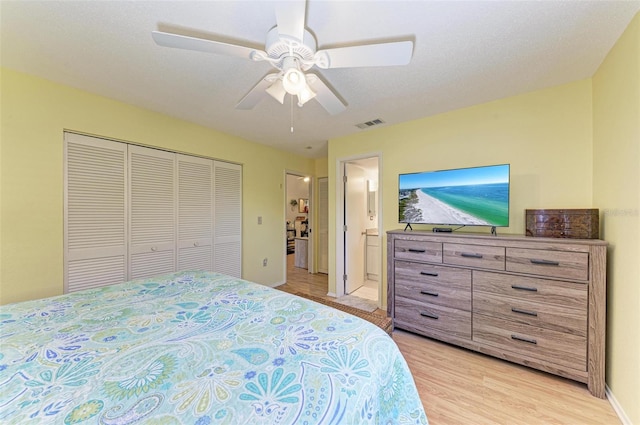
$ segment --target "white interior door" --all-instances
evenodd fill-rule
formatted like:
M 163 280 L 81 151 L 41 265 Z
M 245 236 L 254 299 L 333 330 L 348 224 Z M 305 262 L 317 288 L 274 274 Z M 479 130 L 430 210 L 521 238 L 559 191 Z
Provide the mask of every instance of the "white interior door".
M 365 234 L 366 224 L 365 220 L 367 212 L 366 205 L 366 183 L 364 170 L 359 166 L 349 163 L 345 163 L 345 174 L 346 178 L 344 191 L 345 195 L 344 215 L 346 228 L 345 237 L 344 263 L 345 265 L 345 294 L 350 294 L 364 284 L 365 270 L 365 265 L 364 261 L 365 253 Z

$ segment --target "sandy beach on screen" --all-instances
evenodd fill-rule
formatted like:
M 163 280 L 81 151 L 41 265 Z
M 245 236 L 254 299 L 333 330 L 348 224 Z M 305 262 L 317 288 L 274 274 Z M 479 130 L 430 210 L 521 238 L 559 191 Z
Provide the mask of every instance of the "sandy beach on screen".
M 419 189 L 416 190 L 418 201 L 412 208 L 421 209 L 423 222 L 438 224 L 456 224 L 463 223 L 473 225 L 488 225 L 488 223 L 450 206 L 441 201 L 426 194 Z

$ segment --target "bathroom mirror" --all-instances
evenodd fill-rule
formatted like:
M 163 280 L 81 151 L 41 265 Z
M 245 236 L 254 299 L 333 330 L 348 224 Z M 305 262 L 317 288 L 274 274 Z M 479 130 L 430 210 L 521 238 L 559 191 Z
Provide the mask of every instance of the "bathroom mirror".
M 377 182 L 371 180 L 367 180 L 367 203 L 368 217 L 372 217 L 376 215 L 376 200 Z
M 298 202 L 298 206 L 300 214 L 301 213 L 308 213 L 309 203 L 308 199 L 300 198 Z

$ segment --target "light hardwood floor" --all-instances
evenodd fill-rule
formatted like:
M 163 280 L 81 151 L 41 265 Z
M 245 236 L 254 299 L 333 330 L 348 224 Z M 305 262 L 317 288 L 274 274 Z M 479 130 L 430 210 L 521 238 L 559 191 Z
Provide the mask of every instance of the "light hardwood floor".
M 612 425 L 621 423 L 608 401 L 596 398 L 590 395 L 585 385 L 446 344 L 407 332 L 398 330 L 393 332 L 393 338 L 403 354 L 411 370 L 428 418 L 431 425 L 466 424 L 482 425 L 487 424 L 557 424 L 576 425 L 591 424 Z M 288 255 L 287 283 L 276 288 L 292 293 L 299 292 L 330 299 L 327 295 L 327 274 L 309 274 L 306 269 L 293 267 L 293 255 Z M 375 314 L 386 315 L 385 311 L 377 310 Z

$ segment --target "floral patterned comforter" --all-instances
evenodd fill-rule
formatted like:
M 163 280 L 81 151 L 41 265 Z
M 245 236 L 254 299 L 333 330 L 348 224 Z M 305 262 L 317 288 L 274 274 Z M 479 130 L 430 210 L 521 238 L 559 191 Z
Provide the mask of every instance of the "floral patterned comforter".
M 39 423 L 74 424 L 255 424 L 427 424 L 427 419 L 407 364 L 392 339 L 382 330 L 368 322 L 329 307 L 261 285 L 215 273 L 184 272 L 0 307 L 0 422 L 12 424 Z

